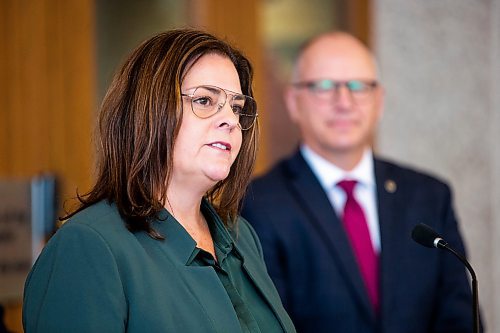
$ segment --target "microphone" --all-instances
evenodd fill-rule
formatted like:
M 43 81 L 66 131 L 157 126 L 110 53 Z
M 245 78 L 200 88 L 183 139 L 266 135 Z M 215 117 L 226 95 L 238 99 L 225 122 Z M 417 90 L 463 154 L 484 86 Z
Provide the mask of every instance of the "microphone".
M 412 236 L 413 240 L 422 245 L 430 248 L 434 247 L 436 248 L 445 249 L 448 244 L 444 240 L 439 234 L 430 227 L 425 224 L 421 223 L 414 227 L 412 232 Z
M 480 325 L 479 320 L 478 290 L 478 285 L 475 272 L 465 257 L 449 246 L 447 242 L 434 230 L 426 224 L 420 223 L 414 227 L 411 236 L 414 241 L 426 247 L 442 249 L 446 250 L 454 254 L 466 267 L 471 275 L 473 303 L 472 310 L 474 327 L 473 328 L 473 333 L 478 333 Z

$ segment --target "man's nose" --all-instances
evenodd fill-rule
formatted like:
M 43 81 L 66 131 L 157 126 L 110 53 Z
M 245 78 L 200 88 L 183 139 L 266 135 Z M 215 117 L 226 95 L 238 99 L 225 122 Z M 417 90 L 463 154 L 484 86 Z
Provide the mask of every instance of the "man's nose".
M 335 103 L 337 106 L 344 107 L 348 107 L 352 106 L 352 98 L 350 90 L 344 85 L 341 85 L 335 92 Z

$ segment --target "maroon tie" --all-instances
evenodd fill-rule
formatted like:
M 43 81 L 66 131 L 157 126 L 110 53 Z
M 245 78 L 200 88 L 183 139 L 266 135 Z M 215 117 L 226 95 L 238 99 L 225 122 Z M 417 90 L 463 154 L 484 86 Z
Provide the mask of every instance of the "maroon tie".
M 361 274 L 365 283 L 369 298 L 376 312 L 378 312 L 379 306 L 378 279 L 378 258 L 373 248 L 366 219 L 363 211 L 361 207 L 354 197 L 353 192 L 355 186 L 357 182 L 353 180 L 344 180 L 336 184 L 346 192 L 346 201 L 343 214 L 343 221 L 345 229 L 356 257 Z

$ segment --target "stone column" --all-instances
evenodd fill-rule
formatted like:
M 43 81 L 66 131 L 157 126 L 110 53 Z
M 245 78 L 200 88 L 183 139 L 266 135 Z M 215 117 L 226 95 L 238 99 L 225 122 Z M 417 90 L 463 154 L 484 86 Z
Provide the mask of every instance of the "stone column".
M 495 286 L 500 274 L 499 244 L 500 236 L 500 93 L 498 83 L 500 79 L 500 35 L 499 28 L 500 6 L 496 0 L 451 0 L 429 1 L 379 0 L 373 4 L 373 46 L 380 64 L 382 81 L 386 88 L 385 114 L 377 137 L 377 151 L 383 155 L 404 161 L 436 175 L 450 182 L 454 191 L 455 206 L 465 240 L 469 258 L 478 275 L 480 304 L 488 332 L 500 332 L 500 317 L 493 315 L 500 312 L 500 288 Z

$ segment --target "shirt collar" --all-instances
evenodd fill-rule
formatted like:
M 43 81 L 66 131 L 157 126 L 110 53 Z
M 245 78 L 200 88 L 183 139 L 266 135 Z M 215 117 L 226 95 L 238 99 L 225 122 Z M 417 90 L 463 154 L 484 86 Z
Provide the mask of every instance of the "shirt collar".
M 332 189 L 339 181 L 346 179 L 355 180 L 362 185 L 369 187 L 375 186 L 375 181 L 373 161 L 373 152 L 368 148 L 364 151 L 361 161 L 350 171 L 346 171 L 338 167 L 315 152 L 308 145 L 302 144 L 300 150 L 302 155 L 318 179 L 323 188 L 326 190 Z
M 213 240 L 216 253 L 219 261 L 222 262 L 233 249 L 234 247 L 234 242 L 227 228 L 224 224 L 219 216 L 211 205 L 204 199 L 202 203 L 201 210 L 207 221 L 208 226 Z
M 173 254 L 181 260 L 185 265 L 190 265 L 192 261 L 199 251 L 194 240 L 182 226 L 166 209 L 161 209 L 158 219 L 153 222 L 153 226 L 159 233 L 165 237 L 165 240 L 157 243 L 170 254 Z M 210 203 L 204 198 L 201 203 L 201 209 L 208 223 L 215 244 L 222 251 L 227 254 L 233 249 L 234 242 L 228 230 Z
M 207 222 L 211 235 L 214 244 L 214 248 L 216 253 L 217 258 L 221 264 L 229 254 L 234 248 L 234 241 L 226 227 L 219 216 L 214 209 L 208 202 L 206 199 L 203 199 L 201 206 L 201 210 Z M 200 248 L 196 247 L 193 251 L 186 264 L 187 265 L 191 265 L 193 261 L 200 252 L 201 250 Z

